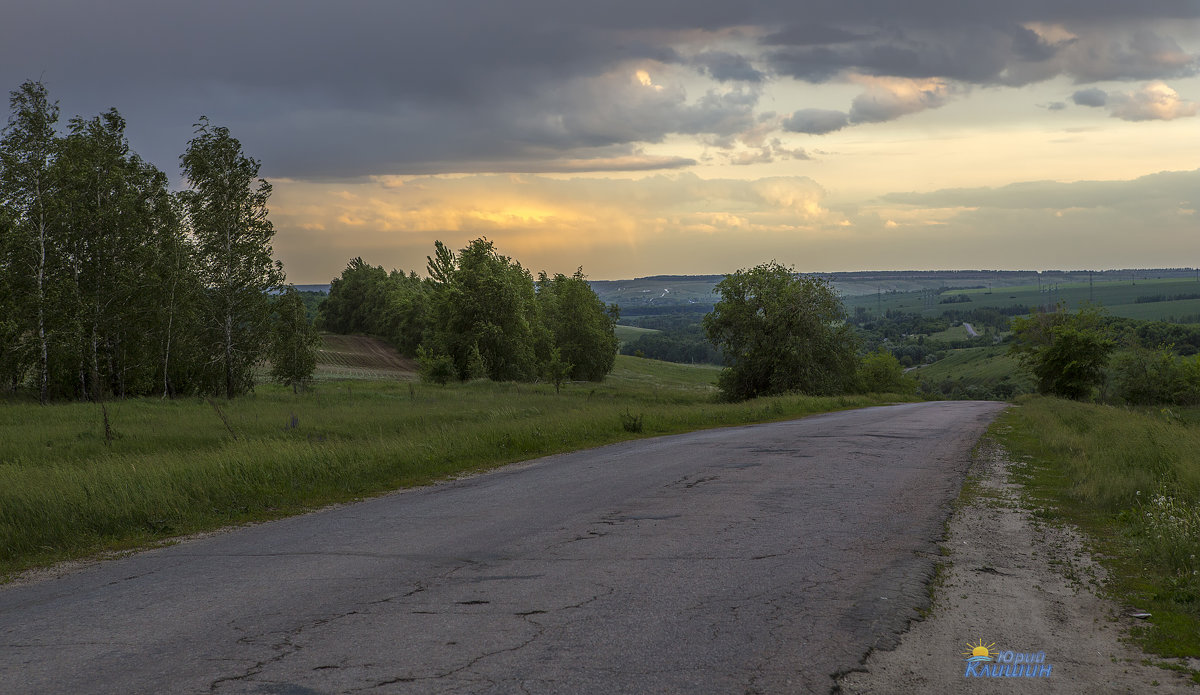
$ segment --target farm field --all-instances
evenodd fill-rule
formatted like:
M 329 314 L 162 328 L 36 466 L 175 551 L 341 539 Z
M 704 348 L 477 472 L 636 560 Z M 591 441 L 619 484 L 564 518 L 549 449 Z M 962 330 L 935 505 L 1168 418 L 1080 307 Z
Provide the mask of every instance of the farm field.
M 1073 311 L 1090 302 L 1103 306 L 1113 315 L 1140 319 L 1163 320 L 1193 317 L 1192 322 L 1200 322 L 1200 281 L 1174 279 L 1140 279 L 1135 282 L 1109 282 L 1057 284 L 1052 291 L 1034 286 L 981 289 L 957 289 L 938 294 L 928 291 L 845 297 L 846 309 L 851 312 L 860 306 L 871 312 L 895 310 L 937 316 L 948 310 L 966 311 L 982 308 L 1003 308 L 1021 306 L 1032 308 L 1053 306 L 1058 301 L 1064 302 Z M 963 301 L 941 303 L 953 297 L 964 297 Z M 1152 298 L 1162 297 L 1167 301 L 1145 301 Z M 1182 294 L 1186 299 L 1170 300 Z
M 417 379 L 418 371 L 416 361 L 402 356 L 390 345 L 379 339 L 366 336 L 344 335 L 326 333 L 321 336 L 322 344 L 317 353 L 317 367 L 313 377 L 319 381 L 342 379 L 399 380 Z

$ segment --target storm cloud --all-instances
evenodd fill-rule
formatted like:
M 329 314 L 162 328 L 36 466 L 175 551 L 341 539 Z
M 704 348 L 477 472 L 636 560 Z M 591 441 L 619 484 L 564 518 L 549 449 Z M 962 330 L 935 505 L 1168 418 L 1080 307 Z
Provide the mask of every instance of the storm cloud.
M 686 167 L 689 156 L 645 155 L 642 148 L 681 134 L 706 142 L 731 142 L 757 127 L 763 85 L 836 82 L 862 85 L 862 93 L 843 108 L 847 125 L 885 121 L 941 106 L 977 85 L 1020 86 L 1063 76 L 1082 85 L 1109 80 L 1164 80 L 1196 74 L 1197 56 L 1181 48 L 1178 37 L 1199 28 L 1200 6 L 1188 0 L 1130 3 L 1123 0 L 989 3 L 891 2 L 886 0 L 725 2 L 685 0 L 566 3 L 548 0 L 291 1 L 177 3 L 125 0 L 104 3 L 50 0 L 7 8 L 0 32 L 0 81 L 10 90 L 26 79 L 43 79 L 68 114 L 90 115 L 114 105 L 127 116 L 134 145 L 145 157 L 168 169 L 202 113 L 233 130 L 272 175 L 329 181 L 381 174 L 513 171 L 601 171 Z M 841 117 L 801 108 L 780 129 L 804 133 L 833 132 Z M 1118 117 L 1189 115 L 1186 100 L 1169 109 L 1144 105 L 1135 94 Z

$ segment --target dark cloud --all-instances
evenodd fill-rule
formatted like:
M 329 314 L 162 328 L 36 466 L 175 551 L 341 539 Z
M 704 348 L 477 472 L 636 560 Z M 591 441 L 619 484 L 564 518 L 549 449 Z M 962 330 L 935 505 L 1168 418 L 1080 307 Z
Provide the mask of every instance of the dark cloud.
M 803 109 L 793 113 L 790 117 L 783 122 L 783 127 L 786 131 L 813 134 L 823 134 L 839 130 L 849 125 L 850 121 L 848 114 L 842 111 L 819 109 Z
M 1108 100 L 1108 93 L 1104 90 L 1097 88 L 1089 88 L 1076 91 L 1071 97 L 1072 101 L 1077 105 L 1093 107 L 1101 107 L 1105 106 Z
M 1067 103 L 1060 101 L 1055 101 L 1044 105 L 1043 107 L 1051 111 L 1058 111 L 1067 109 Z
M 746 57 L 731 53 L 718 51 L 711 51 L 698 54 L 692 62 L 713 78 L 721 82 L 732 81 L 740 81 L 754 83 L 761 82 L 766 76 L 755 68 Z
M 1083 83 L 1119 79 L 1154 80 L 1196 74 L 1196 56 L 1183 51 L 1171 33 L 1195 30 L 1200 8 L 1193 0 L 1131 3 L 1126 0 L 1014 0 L 1002 3 L 872 0 L 749 0 L 740 4 L 707 0 L 611 0 L 600 3 L 565 3 L 560 0 L 345 0 L 334 4 L 317 0 L 212 0 L 205 2 L 44 0 L 5 7 L 0 25 L 0 88 L 13 89 L 24 79 L 43 77 L 67 115 L 95 113 L 114 105 L 128 118 L 133 145 L 150 160 L 170 170 L 201 113 L 232 129 L 272 175 L 316 178 L 419 171 L 490 170 L 501 164 L 525 163 L 523 170 L 557 170 L 571 162 L 618 162 L 640 144 L 658 142 L 674 132 L 728 140 L 754 127 L 759 86 L 783 77 L 821 83 L 855 74 L 877 77 L 1020 85 L 1064 75 Z M 867 123 L 942 104 L 943 93 L 911 99 L 868 89 L 849 109 L 849 120 Z M 682 90 L 698 72 L 721 84 L 711 92 Z M 652 85 L 629 81 L 637 69 L 647 69 Z M 1040 25 L 1061 25 L 1063 36 L 1035 29 Z

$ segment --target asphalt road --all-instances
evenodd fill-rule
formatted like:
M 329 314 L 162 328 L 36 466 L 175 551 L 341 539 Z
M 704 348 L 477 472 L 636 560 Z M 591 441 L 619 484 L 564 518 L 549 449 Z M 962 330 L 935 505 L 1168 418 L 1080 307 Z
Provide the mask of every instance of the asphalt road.
M 857 665 L 870 647 L 891 644 L 922 602 L 950 501 L 958 492 L 971 448 L 1001 405 L 987 402 L 941 402 L 847 411 L 782 423 L 716 430 L 631 442 L 519 464 L 491 473 L 203 538 L 93 566 L 57 579 L 0 589 L 0 692 L 7 693 L 587 693 L 824 693 L 834 685 L 830 675 Z

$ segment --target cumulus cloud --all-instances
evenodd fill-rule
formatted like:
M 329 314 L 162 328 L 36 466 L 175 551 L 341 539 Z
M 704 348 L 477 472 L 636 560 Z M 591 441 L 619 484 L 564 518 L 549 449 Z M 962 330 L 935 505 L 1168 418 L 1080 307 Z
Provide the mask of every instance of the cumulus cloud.
M 1137 91 L 1112 95 L 1112 115 L 1128 121 L 1165 120 L 1195 116 L 1198 110 L 1198 103 L 1183 100 L 1173 88 L 1158 80 L 1146 85 Z
M 853 100 L 848 118 L 854 123 L 870 123 L 888 121 L 904 115 L 939 107 L 946 103 L 953 91 L 949 83 L 939 79 L 916 80 L 908 79 L 880 78 L 859 78 L 867 87 L 866 91 Z
M 802 109 L 793 113 L 790 117 L 783 121 L 783 127 L 786 131 L 813 134 L 823 134 L 836 131 L 846 127 L 850 122 L 848 114 L 841 111 L 821 109 Z
M 1075 92 L 1071 99 L 1078 105 L 1094 107 L 1109 107 L 1112 116 L 1128 121 L 1171 120 L 1178 118 L 1195 116 L 1200 108 L 1196 102 L 1188 101 L 1181 98 L 1177 91 L 1162 81 L 1155 81 L 1145 85 L 1137 90 L 1129 92 L 1109 92 L 1096 88 L 1091 88 Z

